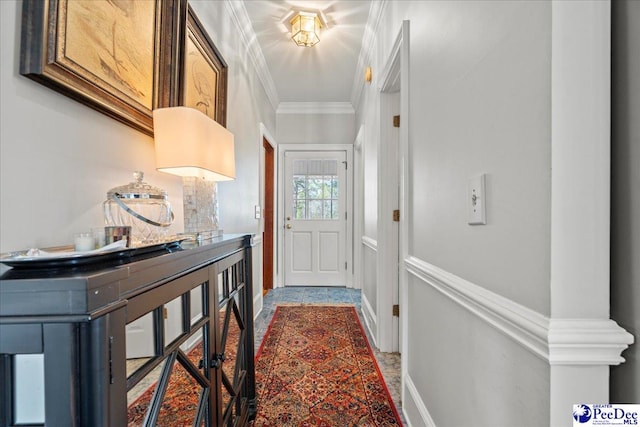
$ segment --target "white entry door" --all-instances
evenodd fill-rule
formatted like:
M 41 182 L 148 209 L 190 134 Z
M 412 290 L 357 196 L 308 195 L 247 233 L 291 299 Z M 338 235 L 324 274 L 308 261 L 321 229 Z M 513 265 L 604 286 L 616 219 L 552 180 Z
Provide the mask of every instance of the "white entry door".
M 342 151 L 286 151 L 284 155 L 285 171 L 284 175 L 285 205 L 284 214 L 285 218 L 284 277 L 285 286 L 346 286 L 346 153 Z

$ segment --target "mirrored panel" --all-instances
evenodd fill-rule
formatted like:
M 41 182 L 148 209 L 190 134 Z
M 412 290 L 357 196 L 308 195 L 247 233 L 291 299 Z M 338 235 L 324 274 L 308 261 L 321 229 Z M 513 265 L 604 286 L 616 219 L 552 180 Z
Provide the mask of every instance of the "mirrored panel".
M 13 356 L 13 381 L 14 385 L 13 404 L 14 416 L 17 424 L 40 424 L 45 422 L 45 407 L 44 384 L 45 379 L 44 366 L 44 354 L 21 354 Z M 6 379 L 3 377 L 1 383 L 5 386 Z M 5 404 L 5 402 L 0 402 L 0 404 Z
M 218 302 L 220 302 L 224 300 L 228 294 L 228 290 L 226 293 L 226 288 L 224 278 L 224 272 L 222 272 L 218 274 L 217 282 L 218 292 Z
M 183 324 L 182 319 L 183 319 L 182 296 L 180 296 L 164 305 L 164 341 L 166 346 L 183 333 Z
M 128 361 L 127 366 L 127 376 L 130 376 L 137 368 L 141 366 L 155 354 L 154 345 L 154 331 L 153 312 L 150 312 L 134 321 L 126 325 L 126 356 Z M 129 369 L 135 370 L 129 373 Z
M 192 364 L 199 369 L 202 370 L 200 367 L 203 360 L 204 350 L 204 343 L 203 339 L 205 331 L 204 326 L 203 328 L 196 330 L 180 347 Z
M 231 282 L 233 290 L 236 290 L 238 286 L 238 281 L 239 275 L 238 264 L 234 264 L 229 270 L 231 279 Z
M 176 426 L 191 426 L 196 418 L 200 397 L 204 391 L 204 387 L 199 383 L 179 361 L 175 361 L 158 416 L 157 422 L 157 426 L 175 427 Z
M 222 385 L 223 413 L 233 421 L 240 410 L 241 401 L 234 399 L 233 389 L 239 387 L 242 376 L 242 370 L 244 354 L 244 346 L 240 345 L 244 332 L 244 324 L 239 304 L 241 299 L 238 293 L 229 302 L 225 308 L 221 310 L 221 320 L 222 328 L 221 343 L 225 357 L 222 367 Z
M 191 318 L 190 320 L 192 326 L 199 320 L 203 317 L 204 310 L 203 305 L 203 292 L 205 288 L 204 284 L 194 288 L 190 292 L 190 313 Z
M 166 361 L 166 359 L 156 367 L 139 382 L 127 392 L 127 411 L 128 427 L 134 427 L 143 426 L 145 418 L 151 404 L 151 400 L 156 390 L 161 373 Z M 129 360 L 126 367 L 129 372 Z

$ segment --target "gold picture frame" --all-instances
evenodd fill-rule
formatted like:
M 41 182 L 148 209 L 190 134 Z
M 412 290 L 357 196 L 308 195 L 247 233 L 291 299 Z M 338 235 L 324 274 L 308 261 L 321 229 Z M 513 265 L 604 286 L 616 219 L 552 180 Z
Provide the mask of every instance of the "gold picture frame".
M 181 105 L 198 109 L 222 125 L 226 127 L 227 93 L 227 72 L 228 66 L 207 33 L 191 7 L 189 5 L 186 20 L 186 29 L 183 33 L 182 50 L 180 91 L 179 98 Z
M 152 109 L 173 105 L 172 68 L 177 56 L 177 23 L 186 4 L 186 0 L 123 0 L 116 2 L 101 0 L 82 2 L 70 0 L 24 0 L 23 7 L 20 74 L 35 80 L 149 135 L 153 134 Z

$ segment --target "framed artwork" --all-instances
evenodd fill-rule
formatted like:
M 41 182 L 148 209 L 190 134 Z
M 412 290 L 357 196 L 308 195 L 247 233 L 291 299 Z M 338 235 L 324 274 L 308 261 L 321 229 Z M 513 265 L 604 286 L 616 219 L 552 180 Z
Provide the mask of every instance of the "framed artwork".
M 222 125 L 226 126 L 227 74 L 227 65 L 201 24 L 191 7 L 189 5 L 187 16 L 182 55 L 182 67 L 179 98 L 181 105 L 198 109 Z
M 153 134 L 152 112 L 154 108 L 172 105 L 172 67 L 177 56 L 177 23 L 180 18 L 180 9 L 185 7 L 187 0 L 121 0 L 117 1 L 103 0 L 82 1 L 72 0 L 24 0 L 23 7 L 20 73 L 148 134 Z

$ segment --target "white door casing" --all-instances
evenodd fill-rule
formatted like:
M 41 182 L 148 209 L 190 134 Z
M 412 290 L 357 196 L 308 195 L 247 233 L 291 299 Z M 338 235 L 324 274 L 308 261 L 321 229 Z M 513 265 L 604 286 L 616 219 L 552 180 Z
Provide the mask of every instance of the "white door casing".
M 409 245 L 408 225 L 409 206 L 406 198 L 408 182 L 408 134 L 409 110 L 408 101 L 409 21 L 403 21 L 401 29 L 382 70 L 379 89 L 380 103 L 380 137 L 378 141 L 378 219 L 377 230 L 378 234 L 377 271 L 378 280 L 377 341 L 380 351 L 400 351 L 405 355 L 406 338 L 399 336 L 406 333 L 406 314 L 403 309 L 406 305 L 406 268 L 403 262 L 397 262 L 406 258 Z M 392 116 L 400 113 L 400 128 L 392 127 Z M 395 302 L 400 306 L 400 318 L 392 316 L 392 306 Z M 392 210 L 400 208 L 399 224 L 392 221 Z M 403 359 L 402 367 L 407 366 Z
M 284 252 L 284 275 L 285 285 L 338 286 L 345 286 L 347 274 L 347 249 L 346 245 L 347 219 L 346 176 L 347 160 L 345 151 L 303 151 L 287 150 L 284 154 L 284 208 L 281 214 L 284 218 L 285 247 Z

